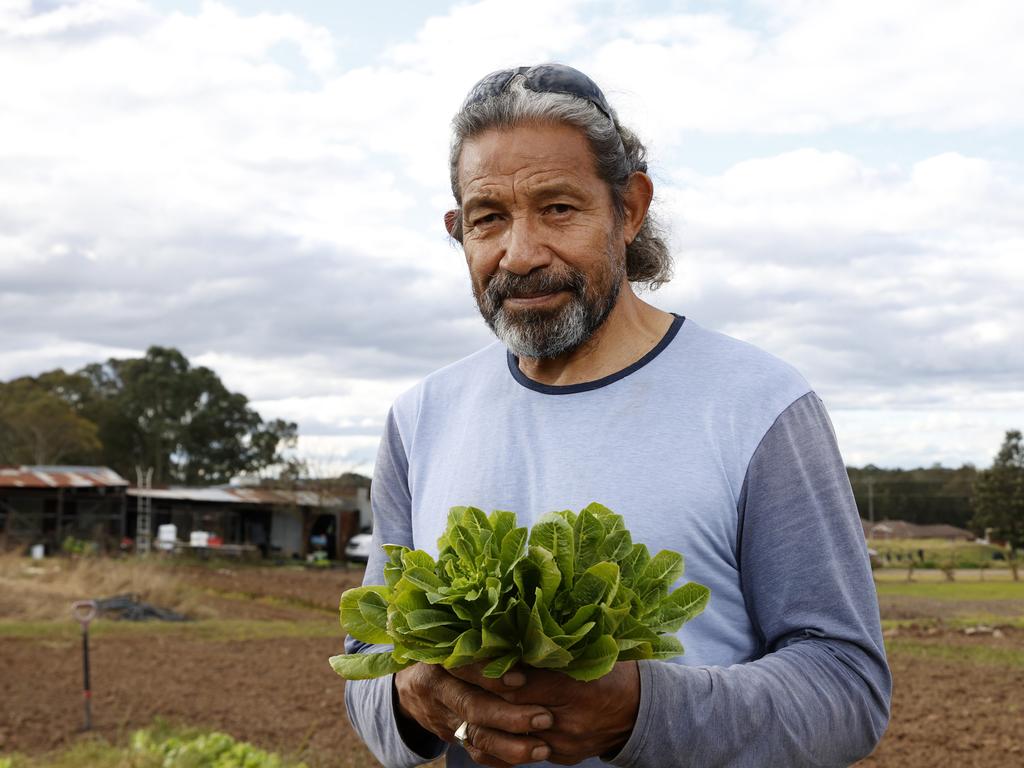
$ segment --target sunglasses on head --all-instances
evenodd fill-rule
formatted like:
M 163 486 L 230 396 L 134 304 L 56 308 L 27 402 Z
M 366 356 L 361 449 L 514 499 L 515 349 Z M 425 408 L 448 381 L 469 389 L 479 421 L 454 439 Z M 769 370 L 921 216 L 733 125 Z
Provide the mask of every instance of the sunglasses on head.
M 599 87 L 591 79 L 581 72 L 569 66 L 558 64 L 542 64 L 529 67 L 524 66 L 496 71 L 484 77 L 471 89 L 463 105 L 464 108 L 498 95 L 503 92 L 517 75 L 524 75 L 524 85 L 534 92 L 551 93 L 561 93 L 584 99 L 592 104 L 608 118 L 612 119 L 611 109 Z

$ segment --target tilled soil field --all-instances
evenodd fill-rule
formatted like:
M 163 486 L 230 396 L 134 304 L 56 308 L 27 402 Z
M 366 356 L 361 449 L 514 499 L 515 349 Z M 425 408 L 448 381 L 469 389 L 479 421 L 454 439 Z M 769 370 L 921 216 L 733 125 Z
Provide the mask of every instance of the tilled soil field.
M 313 768 L 344 768 L 377 764 L 352 732 L 344 713 L 343 681 L 330 670 L 326 658 L 340 651 L 342 640 L 335 612 L 340 591 L 359 582 L 359 571 L 309 571 L 264 568 L 181 570 L 182 578 L 203 595 L 204 607 L 219 619 L 275 622 L 274 627 L 293 626 L 297 637 L 219 637 L 199 631 L 204 621 L 187 627 L 154 626 L 141 631 L 100 633 L 91 641 L 95 731 L 115 742 L 160 716 L 183 723 L 221 730 L 262 747 L 305 760 Z M 1024 650 L 1024 630 L 1007 629 L 970 635 L 957 631 L 913 626 L 890 634 L 891 660 L 895 678 L 892 724 L 877 751 L 861 765 L 913 767 L 942 765 L 970 766 L 1024 764 L 1024 668 L 999 664 L 999 653 L 1018 654 Z M 4 670 L 0 705 L 0 754 L 15 751 L 36 754 L 64 747 L 78 738 L 82 719 L 80 640 L 66 630 L 48 639 L 0 637 L 0 669 Z M 978 648 L 997 655 L 979 659 Z
M 157 716 L 176 722 L 224 731 L 237 738 L 305 761 L 313 768 L 342 768 L 377 764 L 347 724 L 343 699 L 344 681 L 329 668 L 328 657 L 342 651 L 343 637 L 337 621 L 337 604 L 342 591 L 361 582 L 362 570 L 307 570 L 284 568 L 183 568 L 172 569 L 200 598 L 204 620 L 186 625 L 153 623 L 119 628 L 133 631 L 101 633 L 102 618 L 95 623 L 90 644 L 94 732 L 112 741 L 122 740 L 135 729 L 150 725 Z M 50 639 L 0 637 L 0 669 L 4 670 L 0 705 L 0 754 L 16 751 L 31 754 L 60 749 L 83 736 L 81 636 L 64 628 Z M 204 631 L 211 618 L 222 621 L 262 622 L 300 636 L 244 638 L 246 623 L 225 633 Z
M 969 636 L 960 632 L 929 629 L 902 630 L 888 637 L 890 663 L 894 679 L 892 717 L 889 729 L 875 752 L 858 765 L 896 767 L 1024 765 L 1024 668 L 973 662 L 971 656 L 980 649 L 1003 653 L 1024 653 L 1024 630 L 1003 629 L 994 636 L 986 633 Z M 939 651 L 952 657 L 948 660 L 929 655 L 927 651 Z M 905 651 L 899 643 L 912 643 L 916 652 Z
M 196 641 L 154 634 L 150 637 L 106 637 L 92 642 L 93 712 L 95 730 L 112 742 L 153 721 L 156 716 L 224 731 L 237 738 L 290 755 L 300 756 L 315 766 L 373 766 L 374 761 L 352 733 L 344 715 L 343 682 L 329 667 L 326 659 L 339 651 L 340 641 L 327 638 L 284 638 L 229 642 Z M 4 669 L 4 696 L 0 698 L 0 737 L 3 749 L 33 753 L 64 747 L 76 738 L 83 719 L 80 685 L 81 663 L 78 643 L 6 640 L 0 644 L 0 661 Z

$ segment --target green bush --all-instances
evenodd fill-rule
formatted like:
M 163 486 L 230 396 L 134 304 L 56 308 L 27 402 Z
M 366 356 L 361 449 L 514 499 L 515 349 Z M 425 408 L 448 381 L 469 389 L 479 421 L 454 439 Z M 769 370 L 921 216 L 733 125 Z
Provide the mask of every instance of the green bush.
M 61 544 L 61 548 L 64 553 L 69 555 L 87 557 L 95 556 L 99 554 L 99 546 L 97 542 L 81 539 L 71 536 L 67 536 Z

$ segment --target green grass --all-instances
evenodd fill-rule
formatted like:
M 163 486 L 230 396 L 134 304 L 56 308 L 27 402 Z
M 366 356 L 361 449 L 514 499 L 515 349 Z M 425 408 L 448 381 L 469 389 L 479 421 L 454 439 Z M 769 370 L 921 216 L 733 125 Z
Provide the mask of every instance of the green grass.
M 35 757 L 15 754 L 0 758 L 0 768 L 116 768 L 235 768 L 241 766 L 248 768 L 305 768 L 305 764 L 283 758 L 221 733 L 184 726 L 172 725 L 159 718 L 153 726 L 133 733 L 127 745 L 113 744 L 98 736 L 87 737 L 66 749 Z
M 893 552 L 912 553 L 916 555 L 919 549 L 924 549 L 926 553 L 930 550 L 938 552 L 945 552 L 956 551 L 984 553 L 991 558 L 992 553 L 999 552 L 1005 554 L 1006 549 L 995 545 L 972 542 L 934 538 L 930 539 L 897 539 L 873 538 L 868 540 L 869 546 L 879 551 L 889 550 Z
M 1024 629 L 1024 616 L 1016 617 L 1010 617 L 994 614 L 986 614 L 982 613 L 943 619 L 935 618 L 889 619 L 883 619 L 881 623 L 883 630 L 898 629 L 911 627 L 922 628 L 936 627 L 956 630 L 983 625 L 992 627 Z
M 948 600 L 996 601 L 1009 600 L 1024 600 L 1024 581 L 917 581 L 913 582 L 880 580 L 876 580 L 876 587 L 879 595 L 896 595 L 929 599 Z
M 956 582 L 991 581 L 1012 581 L 1012 572 L 1007 568 L 968 569 L 956 568 L 954 572 Z M 873 574 L 876 581 L 885 582 L 906 581 L 908 571 L 908 567 L 874 568 Z M 945 571 L 937 568 L 928 568 L 914 567 L 913 574 L 913 581 L 948 581 Z
M 99 620 L 90 627 L 90 638 L 119 637 L 141 635 L 159 635 L 206 641 L 236 642 L 246 640 L 302 637 L 307 638 L 336 637 L 340 640 L 345 636 L 336 620 L 326 618 L 318 621 L 212 620 L 189 622 L 136 622 Z M 80 638 L 81 630 L 78 624 L 66 621 L 20 621 L 2 620 L 0 624 L 0 638 L 16 638 L 75 642 Z
M 983 543 L 933 538 L 929 539 L 897 539 L 873 538 L 868 540 L 868 545 L 881 553 L 887 550 L 893 553 L 910 554 L 917 557 L 919 550 L 924 550 L 927 558 L 929 552 L 948 555 L 953 552 L 962 553 L 969 557 L 987 558 L 991 560 L 995 553 L 1007 554 L 1006 548 Z
M 923 640 L 896 638 L 886 639 L 886 651 L 891 655 L 903 655 L 928 659 L 934 659 L 968 665 L 994 666 L 1004 668 L 1024 669 L 1024 650 L 1015 648 L 1006 648 L 981 645 L 955 645 Z
M 31 758 L 18 754 L 0 758 L 0 768 L 79 768 L 84 765 L 94 768 L 158 768 L 159 762 L 135 760 L 126 750 L 116 748 L 101 740 L 84 741 L 66 750 L 41 757 Z
M 869 539 L 868 546 L 878 553 L 877 559 L 888 568 L 905 568 L 912 560 L 918 567 L 935 568 L 951 567 L 967 569 L 990 568 L 1006 568 L 1009 553 L 1007 549 L 988 544 L 940 539 Z

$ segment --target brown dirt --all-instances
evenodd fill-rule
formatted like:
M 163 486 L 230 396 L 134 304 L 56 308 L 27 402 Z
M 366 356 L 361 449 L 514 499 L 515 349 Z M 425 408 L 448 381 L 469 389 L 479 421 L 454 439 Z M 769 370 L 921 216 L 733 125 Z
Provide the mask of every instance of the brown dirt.
M 343 681 L 330 670 L 326 659 L 341 649 L 340 629 L 337 637 L 257 639 L 227 642 L 159 632 L 99 635 L 92 640 L 93 714 L 97 732 L 111 740 L 121 741 L 134 729 L 150 725 L 156 716 L 223 731 L 256 745 L 306 760 L 311 768 L 346 768 L 377 764 L 352 731 L 344 714 Z M 890 655 L 895 681 L 892 723 L 879 748 L 860 765 L 908 768 L 941 765 L 970 766 L 1024 764 L 1024 668 L 993 666 L 955 659 L 936 659 L 898 650 Z M 0 701 L 0 754 L 15 751 L 37 754 L 72 744 L 82 723 L 80 642 L 65 635 L 48 640 L 0 638 L 0 669 L 4 670 Z M 335 626 L 339 592 L 360 582 L 360 571 L 325 571 L 239 567 L 226 569 L 190 568 L 174 570 L 194 593 L 202 595 L 204 609 L 219 618 L 300 621 Z M 981 646 L 1024 651 L 1024 630 L 1005 629 L 997 636 L 926 627 L 901 629 L 891 638 L 957 649 Z
M 156 716 L 228 732 L 237 738 L 287 754 L 300 755 L 316 766 L 359 766 L 373 764 L 373 759 L 352 733 L 344 716 L 343 681 L 328 667 L 327 658 L 340 651 L 340 640 L 296 638 L 234 642 L 197 642 L 156 635 L 152 637 L 107 637 L 91 642 L 94 726 L 97 733 L 113 741 L 152 723 Z M 5 695 L 0 700 L 0 749 L 33 753 L 63 747 L 73 742 L 82 723 L 81 664 L 78 643 L 7 640 L 0 641 L 0 662 L 5 670 Z
M 894 692 L 890 727 L 875 752 L 857 765 L 915 767 L 954 765 L 959 766 L 1024 765 L 1024 669 L 935 659 L 898 652 L 888 655 L 894 678 Z M 1003 649 L 1024 650 L 1024 631 L 1004 629 L 1001 637 L 929 630 L 901 630 L 899 635 L 923 644 L 965 649 L 981 646 Z
M 932 599 L 903 595 L 881 595 L 879 600 L 882 616 L 888 619 L 903 620 L 912 620 L 937 619 L 947 621 L 982 615 L 1003 616 L 1008 618 L 1024 616 L 1024 600 L 1003 600 L 993 601 L 971 600 L 950 600 Z

